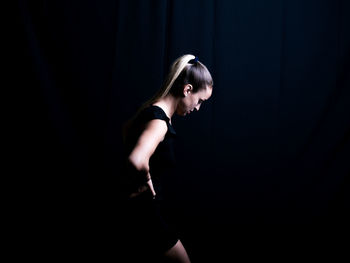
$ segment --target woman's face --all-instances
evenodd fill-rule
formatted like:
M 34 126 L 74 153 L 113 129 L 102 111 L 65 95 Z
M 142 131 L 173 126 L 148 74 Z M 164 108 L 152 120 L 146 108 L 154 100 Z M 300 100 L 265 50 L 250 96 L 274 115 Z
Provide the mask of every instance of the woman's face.
M 199 110 L 202 103 L 204 101 L 208 100 L 211 96 L 212 92 L 212 88 L 207 86 L 206 89 L 203 89 L 195 93 L 192 92 L 193 88 L 192 85 L 189 84 L 184 86 L 184 90 L 183 92 L 184 96 L 180 100 L 176 111 L 178 115 L 184 116 L 191 113 L 194 109 Z

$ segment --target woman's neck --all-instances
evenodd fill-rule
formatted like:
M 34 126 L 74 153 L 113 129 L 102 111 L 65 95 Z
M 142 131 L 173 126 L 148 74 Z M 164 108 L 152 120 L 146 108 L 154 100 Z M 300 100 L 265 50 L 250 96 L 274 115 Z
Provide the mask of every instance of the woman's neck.
M 152 104 L 162 108 L 170 120 L 171 123 L 171 119 L 175 112 L 177 107 L 178 101 L 175 97 L 170 94 L 168 94 L 168 95 L 154 103 Z

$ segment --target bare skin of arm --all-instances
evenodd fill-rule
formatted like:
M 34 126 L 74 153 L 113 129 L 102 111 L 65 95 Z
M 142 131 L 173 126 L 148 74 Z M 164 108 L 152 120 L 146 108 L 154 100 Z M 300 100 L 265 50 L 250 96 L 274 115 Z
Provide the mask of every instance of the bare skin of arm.
M 140 136 L 134 148 L 131 152 L 127 160 L 134 166 L 136 170 L 142 172 L 146 175 L 147 183 L 138 188 L 138 192 L 131 193 L 130 197 L 135 197 L 148 190 L 152 192 L 153 196 L 157 195 L 154 190 L 149 169 L 149 161 L 152 155 L 156 149 L 158 145 L 164 138 L 167 131 L 167 126 L 165 121 L 159 119 L 155 119 L 150 121 L 146 124 L 145 129 Z

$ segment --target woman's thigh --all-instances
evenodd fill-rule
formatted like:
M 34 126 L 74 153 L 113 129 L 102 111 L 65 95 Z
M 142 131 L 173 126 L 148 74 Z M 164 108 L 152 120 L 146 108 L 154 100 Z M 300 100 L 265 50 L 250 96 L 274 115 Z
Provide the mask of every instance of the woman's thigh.
M 190 263 L 190 260 L 185 248 L 180 240 L 178 240 L 178 242 L 171 248 L 167 251 L 165 253 L 165 262 L 173 262 Z

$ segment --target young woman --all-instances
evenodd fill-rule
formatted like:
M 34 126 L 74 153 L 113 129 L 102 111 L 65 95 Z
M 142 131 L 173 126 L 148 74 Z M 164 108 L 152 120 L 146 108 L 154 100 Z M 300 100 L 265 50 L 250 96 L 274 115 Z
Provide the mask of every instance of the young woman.
M 175 164 L 173 145 L 176 133 L 171 121 L 172 116 L 176 114 L 184 116 L 195 110 L 199 110 L 202 103 L 211 97 L 213 86 L 213 80 L 207 68 L 194 55 L 184 55 L 175 60 L 172 66 L 163 86 L 155 96 L 142 105 L 135 115 L 123 127 L 123 137 L 126 157 L 124 175 L 121 181 L 121 196 L 124 201 L 122 214 L 126 236 L 130 262 L 134 262 L 130 258 L 144 262 L 146 258 L 150 258 L 174 262 L 190 262 L 188 255 L 180 240 L 167 224 L 161 214 L 162 197 L 161 192 L 161 178 L 166 175 Z

